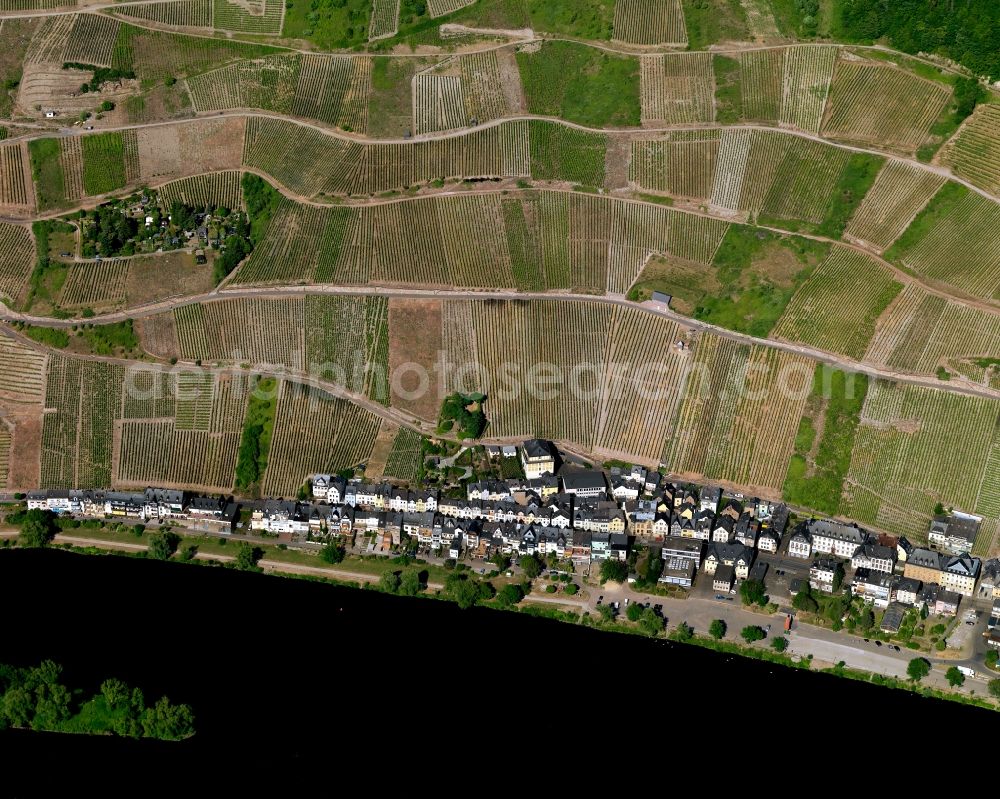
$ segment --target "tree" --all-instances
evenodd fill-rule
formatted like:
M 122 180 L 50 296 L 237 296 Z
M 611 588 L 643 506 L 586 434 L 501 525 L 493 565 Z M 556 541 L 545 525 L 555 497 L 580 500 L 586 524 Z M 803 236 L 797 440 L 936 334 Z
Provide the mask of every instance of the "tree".
M 991 695 L 996 698 L 1000 699 L 1000 679 L 994 679 L 988 682 L 988 689 Z
M 632 603 L 627 607 L 626 615 L 629 621 L 634 622 L 638 622 L 642 616 L 643 609 L 642 606 L 637 603 Z
M 395 593 L 399 590 L 401 582 L 400 576 L 393 571 L 386 571 L 381 574 L 378 586 L 381 591 L 388 593 Z
M 990 668 L 996 668 L 997 664 L 1000 659 L 1000 653 L 995 649 L 991 649 L 986 653 L 985 660 L 986 666 Z
M 685 622 L 681 622 L 676 627 L 673 636 L 675 640 L 682 642 L 689 642 L 694 636 L 694 631 L 692 627 Z
M 262 548 L 254 546 L 248 542 L 241 543 L 234 562 L 237 569 L 245 571 L 256 570 L 258 562 L 264 554 Z
M 564 593 L 571 596 L 577 594 L 579 589 L 577 585 L 573 583 L 569 583 L 564 589 Z
M 496 551 L 490 560 L 496 567 L 499 571 L 503 572 L 510 564 L 510 558 L 502 552 Z
M 100 689 L 105 701 L 109 708 L 113 710 L 119 707 L 124 706 L 128 703 L 131 691 L 128 685 L 119 679 L 111 678 L 106 680 L 101 684 Z
M 774 650 L 780 653 L 785 651 L 788 646 L 788 641 L 785 637 L 781 636 L 774 637 L 771 642 L 771 645 Z
M 597 605 L 597 609 L 602 621 L 607 622 L 612 621 L 614 613 L 613 608 L 609 605 L 605 604 Z
M 166 696 L 159 699 L 152 708 L 148 709 L 143 715 L 142 724 L 145 735 L 161 739 L 175 740 L 189 736 L 194 732 L 194 717 L 190 707 L 185 704 L 171 704 Z
M 709 634 L 718 641 L 725 636 L 727 629 L 727 625 L 725 621 L 721 619 L 717 619 L 712 621 L 709 627 Z
M 925 620 L 928 618 L 929 614 L 928 608 L 926 603 L 922 603 L 920 610 L 920 616 L 921 620 Z
M 13 687 L 7 689 L 3 696 L 2 708 L 4 717 L 11 726 L 23 727 L 29 724 L 34 715 L 35 709 L 35 700 L 31 691 L 23 687 Z
M 740 591 L 741 599 L 744 605 L 753 605 L 764 606 L 768 603 L 769 599 L 765 592 L 765 587 L 762 581 L 754 579 L 747 579 L 740 585 Z
M 180 536 L 172 532 L 161 532 L 150 535 L 147 555 L 152 558 L 159 560 L 168 560 L 175 552 L 181 540 Z
M 869 630 L 874 626 L 875 618 L 873 611 L 870 609 L 865 609 L 859 616 L 859 625 L 864 630 Z
M 818 609 L 818 602 L 812 597 L 810 589 L 807 583 L 803 583 L 802 587 L 793 599 L 793 607 L 798 610 L 802 611 L 815 613 Z
M 36 509 L 32 509 L 25 514 L 18 540 L 19 545 L 23 547 L 38 548 L 47 546 L 56 533 L 55 515 L 51 511 Z
M 477 588 L 473 581 L 465 579 L 459 582 L 450 592 L 458 605 L 462 609 L 468 609 L 477 603 L 479 597 L 479 593 Z
M 658 635 L 663 629 L 664 624 L 662 619 L 656 613 L 652 608 L 646 608 L 642 611 L 639 623 L 640 628 L 648 635 Z
M 419 573 L 413 570 L 409 570 L 404 572 L 400 581 L 399 594 L 406 596 L 416 596 L 422 589 L 422 585 Z
M 346 555 L 346 550 L 339 542 L 329 542 L 320 550 L 320 559 L 329 564 L 338 564 L 342 562 Z
M 963 685 L 966 679 L 964 674 L 956 667 L 952 665 L 946 672 L 946 679 L 951 687 L 959 687 Z
M 915 682 L 919 682 L 930 673 L 930 663 L 924 658 L 917 657 L 911 660 L 908 665 L 907 672 L 909 678 Z
M 600 580 L 602 584 L 606 582 L 617 582 L 622 583 L 627 579 L 628 573 L 628 568 L 627 563 L 610 557 L 602 562 L 600 570 Z
M 754 625 L 748 625 L 742 629 L 740 635 L 749 644 L 761 640 L 767 636 L 764 631 L 760 626 Z
M 509 583 L 501 588 L 497 595 L 497 603 L 502 607 L 509 607 L 517 604 L 524 598 L 525 594 L 521 586 L 513 583 Z
M 833 592 L 839 592 L 842 586 L 845 575 L 844 566 L 839 562 L 838 562 L 834 571 L 832 583 L 831 587 Z
M 520 558 L 519 565 L 529 579 L 534 579 L 540 575 L 542 568 L 542 562 L 534 555 L 525 555 Z

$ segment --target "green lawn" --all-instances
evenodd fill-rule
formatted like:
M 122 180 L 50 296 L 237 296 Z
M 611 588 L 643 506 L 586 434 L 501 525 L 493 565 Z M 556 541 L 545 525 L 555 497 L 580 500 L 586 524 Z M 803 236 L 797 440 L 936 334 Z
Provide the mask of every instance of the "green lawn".
M 59 140 L 54 138 L 45 138 L 29 141 L 29 149 L 32 169 L 39 209 L 44 210 L 66 206 L 65 177 L 59 160 L 60 150 Z
M 829 245 L 796 236 L 783 236 L 746 225 L 732 225 L 728 229 L 711 267 L 686 262 L 670 257 L 650 259 L 629 295 L 634 300 L 646 299 L 655 290 L 670 294 L 673 298 L 672 307 L 685 315 L 723 327 L 765 338 L 780 317 L 795 291 L 828 253 Z
M 705 49 L 712 44 L 725 41 L 748 41 L 750 37 L 746 14 L 738 0 L 682 0 L 690 49 L 695 50 Z
M 368 27 L 372 10 L 372 0 L 287 0 L 284 24 L 282 32 L 285 37 L 310 40 L 321 50 L 342 49 L 364 44 L 368 37 Z
M 868 382 L 866 375 L 846 373 L 818 364 L 814 377 L 813 387 L 796 438 L 783 489 L 783 496 L 788 502 L 834 515 L 839 509 L 844 478 L 849 470 L 859 416 L 867 391 Z
M 126 185 L 126 178 L 123 136 L 121 132 L 110 132 L 94 135 L 83 136 L 81 140 L 84 167 L 83 172 L 84 191 L 89 195 L 98 195 L 111 192 Z
M 591 47 L 570 42 L 548 41 L 536 52 L 518 52 L 517 59 L 530 113 L 551 116 L 594 127 L 635 126 L 640 125 L 640 97 L 639 64 L 638 58 L 614 55 Z

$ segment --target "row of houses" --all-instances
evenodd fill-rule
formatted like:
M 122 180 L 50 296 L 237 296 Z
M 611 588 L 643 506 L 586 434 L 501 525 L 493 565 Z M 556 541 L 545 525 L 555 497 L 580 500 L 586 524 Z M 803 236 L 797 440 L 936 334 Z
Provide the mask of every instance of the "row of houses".
M 225 498 L 199 495 L 179 490 L 159 488 L 148 488 L 140 492 L 93 490 L 52 490 L 29 492 L 26 497 L 27 509 L 47 510 L 57 514 L 76 514 L 85 516 L 130 519 L 143 522 L 177 519 L 191 519 L 213 525 L 222 531 L 233 530 L 240 510 L 238 504 Z

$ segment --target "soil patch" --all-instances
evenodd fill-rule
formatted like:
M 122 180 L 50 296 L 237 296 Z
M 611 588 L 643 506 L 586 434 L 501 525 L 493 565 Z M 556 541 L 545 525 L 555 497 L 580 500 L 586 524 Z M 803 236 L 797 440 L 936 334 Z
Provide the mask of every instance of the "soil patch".
M 388 315 L 389 331 L 389 359 L 390 375 L 396 376 L 391 397 L 391 405 L 405 410 L 423 419 L 430 421 L 436 420 L 444 397 L 437 366 L 442 345 L 442 309 L 440 300 L 390 299 Z M 406 392 L 415 392 L 419 385 L 420 379 L 417 372 L 422 370 L 427 376 L 427 390 L 415 398 Z M 408 396 L 400 396 L 395 388 L 401 388 Z

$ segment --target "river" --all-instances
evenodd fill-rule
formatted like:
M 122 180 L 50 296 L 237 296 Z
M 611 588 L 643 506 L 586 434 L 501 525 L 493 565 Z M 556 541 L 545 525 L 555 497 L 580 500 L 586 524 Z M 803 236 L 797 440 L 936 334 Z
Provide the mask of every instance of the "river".
M 4 609 L 0 660 L 23 665 L 48 657 L 66 666 L 66 683 L 95 690 L 101 679 L 113 675 L 144 688 L 148 701 L 162 694 L 194 707 L 199 734 L 180 745 L 7 732 L 0 737 L 6 752 L 44 745 L 68 752 L 160 757 L 164 751 L 197 759 L 253 748 L 255 763 L 294 761 L 316 752 L 362 753 L 390 734 L 393 747 L 409 748 L 433 729 L 451 729 L 460 737 L 430 736 L 442 756 L 458 743 L 460 758 L 466 730 L 501 731 L 510 746 L 527 730 L 534 741 L 557 746 L 558 736 L 575 738 L 581 729 L 610 741 L 632 740 L 655 729 L 712 728 L 729 739 L 734 722 L 765 717 L 771 730 L 787 732 L 802 723 L 823 728 L 826 720 L 845 732 L 855 711 L 867 719 L 919 719 L 924 728 L 989 721 L 985 711 L 832 677 L 645 638 L 612 634 L 544 619 L 480 608 L 464 611 L 449 603 L 396 597 L 288 578 L 114 556 L 85 556 L 57 550 L 0 550 L 0 595 Z

